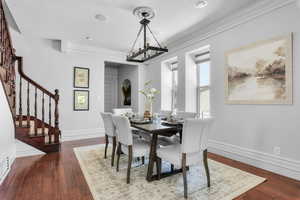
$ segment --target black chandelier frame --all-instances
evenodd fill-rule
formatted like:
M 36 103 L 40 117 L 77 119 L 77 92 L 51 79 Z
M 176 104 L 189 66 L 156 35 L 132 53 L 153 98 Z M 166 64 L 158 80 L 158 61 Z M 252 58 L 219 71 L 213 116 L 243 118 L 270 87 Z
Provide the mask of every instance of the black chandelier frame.
M 149 60 L 161 55 L 164 53 L 168 52 L 168 50 L 166 47 L 162 47 L 154 35 L 149 26 L 150 20 L 149 20 L 145 18 L 140 21 L 141 26 L 133 45 L 126 60 L 129 62 L 137 62 L 142 63 Z M 139 48 L 135 53 L 134 48 L 135 46 L 137 41 L 139 38 L 142 32 L 143 32 L 143 42 L 144 40 L 143 48 Z M 156 42 L 158 46 L 152 46 L 148 43 L 147 42 L 147 28 Z

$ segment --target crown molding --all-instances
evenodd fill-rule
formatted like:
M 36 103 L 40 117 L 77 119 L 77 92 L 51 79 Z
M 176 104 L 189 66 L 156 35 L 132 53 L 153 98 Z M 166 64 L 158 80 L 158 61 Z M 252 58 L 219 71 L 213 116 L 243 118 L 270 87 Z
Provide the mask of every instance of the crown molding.
M 126 57 L 126 53 L 119 51 L 112 50 L 110 49 L 95 47 L 87 45 L 78 44 L 70 41 L 65 40 L 61 40 L 61 52 L 66 53 L 77 53 L 96 54 L 103 54 L 117 56 L 124 56 L 124 60 Z
M 169 57 L 179 50 L 191 47 L 200 42 L 235 28 L 255 19 L 262 16 L 275 11 L 279 9 L 287 6 L 298 1 L 299 0 L 284 0 L 286 1 L 278 0 L 263 0 L 254 5 L 244 9 L 221 20 L 211 24 L 204 28 L 203 27 L 199 27 L 193 31 L 187 31 L 184 35 L 179 38 L 170 40 L 166 42 L 169 49 L 169 52 L 146 63 L 151 64 L 161 60 Z
M 101 57 L 107 61 L 115 62 L 125 64 L 142 66 L 142 64 L 140 63 L 134 63 L 126 61 L 126 53 L 119 51 L 115 51 L 110 49 L 102 48 L 86 45 L 79 44 L 72 42 L 64 40 L 60 40 L 60 50 L 62 53 L 71 54 L 77 54 L 88 55 L 97 56 Z

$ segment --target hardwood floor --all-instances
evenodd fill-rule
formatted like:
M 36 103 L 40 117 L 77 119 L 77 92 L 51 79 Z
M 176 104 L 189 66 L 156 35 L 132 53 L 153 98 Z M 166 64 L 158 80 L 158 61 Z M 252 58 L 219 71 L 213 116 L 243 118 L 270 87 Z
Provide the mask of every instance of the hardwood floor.
M 60 153 L 54 153 L 43 156 L 35 156 L 23 158 L 18 158 L 13 165 L 12 170 L 6 180 L 0 187 L 0 200 L 75 200 L 91 200 L 93 199 L 72 149 L 75 147 L 104 143 L 104 138 L 94 138 L 96 139 L 91 139 L 76 141 L 62 143 L 62 148 Z M 236 200 L 300 200 L 300 182 L 260 169 L 248 165 L 210 153 L 209 158 L 257 175 L 267 178 L 269 180 L 237 198 Z

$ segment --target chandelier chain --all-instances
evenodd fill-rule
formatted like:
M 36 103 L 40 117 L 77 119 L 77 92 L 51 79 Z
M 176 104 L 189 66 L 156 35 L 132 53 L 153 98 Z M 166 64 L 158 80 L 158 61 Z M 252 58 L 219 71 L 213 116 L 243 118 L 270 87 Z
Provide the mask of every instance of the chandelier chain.
M 161 44 L 160 44 L 155 36 L 148 25 L 146 25 L 149 31 L 156 42 L 159 46 L 161 48 L 162 48 Z
M 139 31 L 135 40 L 130 51 L 131 52 L 133 52 L 134 48 L 141 33 L 143 28 L 143 27 L 141 24 Z

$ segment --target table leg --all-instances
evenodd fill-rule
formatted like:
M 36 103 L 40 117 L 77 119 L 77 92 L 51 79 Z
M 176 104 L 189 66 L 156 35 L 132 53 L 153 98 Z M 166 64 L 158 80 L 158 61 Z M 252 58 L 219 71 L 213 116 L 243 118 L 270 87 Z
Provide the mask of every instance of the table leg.
M 156 157 L 157 140 L 158 138 L 157 134 L 152 134 L 151 146 L 150 149 L 149 162 L 148 166 L 147 177 L 146 176 L 147 181 L 152 181 L 152 176 L 153 172 L 154 164 Z
M 182 130 L 179 131 L 180 139 L 180 144 L 182 144 Z

